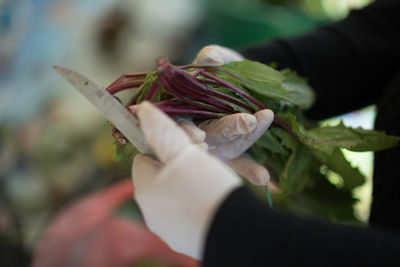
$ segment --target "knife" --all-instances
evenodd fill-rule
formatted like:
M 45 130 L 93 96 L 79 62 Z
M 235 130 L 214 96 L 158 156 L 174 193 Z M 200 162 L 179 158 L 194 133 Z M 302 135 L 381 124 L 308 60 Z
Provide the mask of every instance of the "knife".
M 150 154 L 151 152 L 138 125 L 139 121 L 117 100 L 102 87 L 79 73 L 63 67 L 57 66 L 52 66 L 56 71 L 85 97 L 98 109 L 102 112 L 105 117 L 143 154 Z

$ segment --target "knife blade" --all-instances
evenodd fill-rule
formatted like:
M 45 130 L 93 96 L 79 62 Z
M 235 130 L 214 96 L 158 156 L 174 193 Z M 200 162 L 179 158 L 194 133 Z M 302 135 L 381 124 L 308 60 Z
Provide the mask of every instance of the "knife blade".
M 139 121 L 117 100 L 101 86 L 77 72 L 60 66 L 52 66 L 56 71 L 75 88 L 94 105 L 97 109 L 101 111 L 106 118 L 137 148 L 141 153 L 150 154 L 151 152 L 138 125 Z

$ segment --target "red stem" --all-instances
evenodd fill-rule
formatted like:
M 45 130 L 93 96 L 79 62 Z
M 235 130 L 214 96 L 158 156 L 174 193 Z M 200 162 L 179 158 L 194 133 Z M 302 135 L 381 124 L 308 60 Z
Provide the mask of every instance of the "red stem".
M 129 82 L 121 84 L 118 84 L 111 87 L 108 87 L 107 90 L 110 94 L 114 94 L 117 93 L 126 89 L 137 87 L 143 84 L 143 81 L 136 81 L 132 82 Z
M 251 112 L 256 112 L 253 108 L 248 105 L 237 100 L 219 91 L 213 90 L 199 82 L 199 80 L 195 78 L 187 72 L 182 70 L 167 63 L 163 62 L 161 63 L 163 64 L 160 68 L 161 75 L 166 74 L 170 79 L 171 84 L 177 85 L 177 82 L 185 88 L 180 92 L 184 93 L 189 91 L 197 95 L 194 97 L 200 99 L 204 102 L 208 102 L 213 101 L 212 105 L 216 105 L 229 111 L 236 113 L 240 111 L 233 110 L 231 106 L 223 103 L 214 99 L 210 99 L 210 95 L 220 99 L 237 105 Z M 202 70 L 200 69 L 195 72 L 201 74 Z M 215 84 L 219 85 L 218 83 Z
M 222 79 L 204 71 L 203 71 L 200 73 L 204 76 L 216 81 L 221 85 L 227 88 L 229 88 L 246 98 L 262 109 L 266 109 L 267 107 L 257 100 L 240 89 L 226 81 Z
M 125 74 L 122 75 L 108 86 L 106 89 L 109 93 L 110 93 L 109 89 L 120 82 L 121 81 L 125 78 Z
M 137 91 L 130 101 L 125 105 L 128 106 L 129 106 L 133 104 L 136 104 L 139 97 L 143 91 L 143 88 L 141 88 L 141 89 Z
M 191 76 L 194 78 L 195 78 L 199 75 L 202 70 L 203 69 L 199 69 L 195 71 Z
M 147 94 L 144 98 L 144 100 L 149 100 L 149 101 L 153 99 L 153 98 L 160 89 L 160 85 L 158 81 L 159 80 L 157 80 L 153 82 L 152 86 Z
M 202 109 L 212 111 L 219 113 L 224 113 L 224 110 L 222 110 L 213 106 L 205 105 L 194 101 L 181 94 L 181 93 L 175 90 L 169 83 L 163 75 L 162 76 L 161 74 L 160 79 L 163 84 L 165 89 L 178 98 L 190 105 L 195 106 Z
M 125 76 L 125 78 L 143 78 L 149 73 L 143 72 L 142 73 L 138 73 L 124 74 Z
M 192 98 L 205 103 L 218 107 L 231 113 L 239 112 L 233 109 L 230 105 L 226 104 L 208 96 L 204 91 L 206 91 L 202 84 L 195 81 L 188 73 L 178 69 L 174 69 L 172 66 L 168 66 L 162 74 L 168 81 L 173 87 L 181 93 L 185 94 Z
M 187 115 L 198 118 L 203 119 L 217 118 L 221 118 L 223 114 L 207 111 L 194 109 L 190 106 L 179 99 L 173 99 L 171 100 L 170 100 L 154 103 L 155 107 L 156 106 L 164 112 L 170 115 L 170 116 L 181 115 Z M 136 114 L 137 110 L 138 110 L 140 105 L 138 104 L 136 105 L 132 105 L 128 107 L 131 113 Z

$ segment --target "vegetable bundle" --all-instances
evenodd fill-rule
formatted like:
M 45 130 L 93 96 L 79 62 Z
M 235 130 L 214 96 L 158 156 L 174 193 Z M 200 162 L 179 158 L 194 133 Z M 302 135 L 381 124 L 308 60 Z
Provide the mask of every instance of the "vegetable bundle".
M 221 117 L 238 112 L 253 113 L 261 109 L 269 108 L 275 112 L 274 123 L 265 134 L 248 150 L 254 159 L 267 167 L 271 174 L 271 178 L 279 185 L 280 192 L 276 199 L 282 206 L 305 213 L 314 213 L 336 220 L 356 221 L 352 206 L 356 200 L 352 197 L 352 190 L 365 182 L 365 178 L 357 168 L 352 167 L 343 154 L 342 149 L 357 151 L 378 151 L 397 145 L 399 138 L 378 131 L 347 127 L 341 122 L 335 126 L 320 126 L 316 123 L 306 121 L 301 112 L 310 108 L 314 101 L 314 93 L 305 80 L 289 69 L 279 71 L 260 63 L 247 60 L 216 66 L 193 65 L 175 66 L 170 63 L 167 58 L 160 58 L 157 62 L 157 71 L 147 73 L 125 74 L 105 89 L 113 95 L 128 89 L 136 88 L 125 105 L 134 115 L 137 111 L 139 103 L 145 100 L 150 101 L 170 116 L 187 115 L 200 121 Z M 120 144 L 117 150 L 117 157 L 122 155 L 126 141 L 115 127 L 112 134 Z M 341 179 L 340 186 L 334 185 L 328 180 L 332 173 L 339 175 Z

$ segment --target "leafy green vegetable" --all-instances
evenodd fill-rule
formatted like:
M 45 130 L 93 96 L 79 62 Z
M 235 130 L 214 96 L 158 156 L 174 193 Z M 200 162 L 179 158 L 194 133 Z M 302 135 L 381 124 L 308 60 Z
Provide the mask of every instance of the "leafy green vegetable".
M 281 73 L 265 65 L 258 62 L 247 60 L 237 62 L 232 62 L 221 67 L 222 69 L 234 74 L 241 79 L 235 79 L 231 77 L 227 77 L 227 79 L 232 79 L 240 84 L 250 91 L 253 91 L 253 93 L 257 93 L 265 97 L 271 98 L 280 101 L 285 101 L 282 103 L 293 103 L 294 101 L 291 97 L 289 91 L 282 87 L 282 84 L 284 77 Z
M 249 60 L 244 60 L 242 61 L 231 62 L 222 66 L 221 68 L 229 71 L 238 75 L 241 79 L 246 79 L 257 82 L 257 83 L 274 85 L 275 87 L 279 87 L 283 80 L 283 75 L 279 72 L 268 66 L 258 62 Z
M 321 164 L 325 166 L 330 170 L 335 172 L 341 176 L 343 180 L 344 184 L 343 189 L 349 191 L 358 186 L 362 185 L 365 181 L 365 177 L 361 173 L 358 168 L 352 167 L 349 161 L 345 157 L 342 151 L 338 148 L 334 150 L 332 155 L 327 154 L 323 152 L 317 151 L 313 151 L 313 157 Z
M 386 149 L 392 147 L 398 143 L 399 138 L 394 136 L 388 136 L 383 132 L 372 130 L 367 130 L 360 128 L 355 128 L 347 127 L 341 122 L 336 126 L 328 126 L 312 129 L 307 132 L 307 139 L 305 142 L 311 147 L 317 150 L 323 151 L 331 155 L 337 147 L 344 148 L 354 151 L 377 151 Z
M 284 155 L 288 155 L 288 151 L 281 145 L 279 140 L 278 139 L 273 133 L 272 131 L 267 131 L 264 135 L 259 138 L 255 145 L 272 152 Z
M 310 181 L 310 177 L 309 168 L 312 163 L 312 159 L 310 154 L 310 150 L 304 145 L 298 142 L 290 155 L 280 176 L 280 184 L 282 189 L 291 192 L 301 192 Z
M 227 64 L 219 67 L 195 65 L 173 67 L 166 58 L 158 59 L 158 70 L 145 74 L 127 74 L 106 88 L 112 94 L 134 86 L 139 88 L 126 105 L 132 113 L 136 112 L 138 104 L 143 100 L 149 100 L 162 110 L 171 116 L 186 115 L 202 120 L 217 118 L 239 112 L 252 113 L 260 109 L 269 108 L 275 112 L 274 124 L 248 151 L 260 163 L 267 167 L 273 180 L 279 185 L 280 192 L 274 196 L 281 208 L 287 208 L 305 214 L 315 214 L 335 220 L 356 221 L 353 212 L 353 204 L 357 201 L 352 195 L 353 189 L 363 184 L 365 179 L 358 169 L 353 167 L 344 156 L 342 149 L 357 151 L 378 151 L 398 145 L 399 137 L 389 136 L 383 132 L 347 127 L 341 122 L 335 126 L 324 126 L 312 125 L 304 121 L 302 111 L 311 107 L 315 99 L 314 94 L 307 81 L 288 69 L 279 71 L 255 61 L 246 60 Z M 117 145 L 115 158 L 120 159 L 138 152 L 128 143 L 126 146 Z M 331 183 L 329 177 L 333 173 L 342 179 L 342 183 L 338 186 Z
M 287 69 L 281 71 L 284 78 L 282 83 L 282 87 L 288 91 L 295 104 L 302 109 L 305 110 L 310 108 L 314 102 L 315 98 L 315 94 L 311 88 L 307 83 L 306 80 L 297 75 L 295 72 Z

